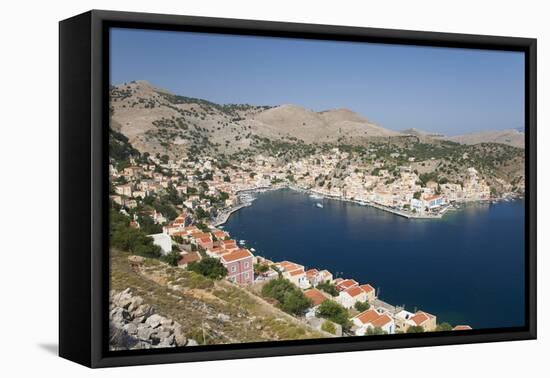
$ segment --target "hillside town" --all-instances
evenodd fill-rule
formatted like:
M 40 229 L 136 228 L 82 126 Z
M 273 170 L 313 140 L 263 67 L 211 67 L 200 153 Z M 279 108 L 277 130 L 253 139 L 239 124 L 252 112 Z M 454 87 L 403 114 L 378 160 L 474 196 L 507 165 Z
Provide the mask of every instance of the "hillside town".
M 286 279 L 304 294 L 311 305 L 301 316 L 305 322 L 320 329 L 324 323 L 319 317 L 319 308 L 326 302 L 335 303 L 345 310 L 347 327 L 333 322 L 334 335 L 367 335 L 440 330 L 436 315 L 420 310 L 410 311 L 384 302 L 378 296 L 373 282 L 356 282 L 353 278 L 336 277 L 323 267 L 308 267 L 297 262 L 268 260 L 246 248 L 243 241 L 234 240 L 221 226 L 233 212 L 250 204 L 253 199 L 251 192 L 287 187 L 308 192 L 313 196 L 324 196 L 376 207 L 410 218 L 439 218 L 451 207 L 460 202 L 492 200 L 491 190 L 475 168 L 468 168 L 461 183 L 422 181 L 421 176 L 409 166 L 400 166 L 389 171 L 383 162 L 374 162 L 373 166 L 357 165 L 352 163 L 342 166 L 342 161 L 349 161 L 349 153 L 335 148 L 328 152 L 285 164 L 273 157 L 258 156 L 254 159 L 222 167 L 216 159 L 208 157 L 173 161 L 165 157 L 131 158 L 123 166 L 114 160 L 110 166 L 111 192 L 110 198 L 114 207 L 122 214 L 130 218 L 130 228 L 141 229 L 146 222 L 159 232 L 147 234 L 164 256 L 177 252 L 177 266 L 184 269 L 191 264 L 210 258 L 218 260 L 227 271 L 226 280 L 244 287 L 260 286 L 275 279 Z M 471 328 L 466 325 L 458 325 L 447 330 L 466 330 Z

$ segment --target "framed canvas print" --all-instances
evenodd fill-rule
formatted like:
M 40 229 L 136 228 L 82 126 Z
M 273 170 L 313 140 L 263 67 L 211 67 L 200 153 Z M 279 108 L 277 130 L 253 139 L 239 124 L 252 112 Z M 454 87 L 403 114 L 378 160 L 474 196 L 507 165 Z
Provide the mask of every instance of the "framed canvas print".
M 531 339 L 536 337 L 536 116 L 536 39 L 454 34 L 103 11 L 92 11 L 60 22 L 60 356 L 91 367 L 99 367 Z

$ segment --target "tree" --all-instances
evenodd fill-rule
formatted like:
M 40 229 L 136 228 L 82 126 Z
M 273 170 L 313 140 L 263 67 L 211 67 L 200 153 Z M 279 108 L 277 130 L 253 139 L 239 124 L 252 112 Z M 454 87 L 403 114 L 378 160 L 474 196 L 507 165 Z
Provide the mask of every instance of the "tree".
M 368 301 L 363 302 L 359 302 L 359 301 L 354 304 L 354 307 L 357 311 L 362 312 L 368 310 L 370 307 L 370 303 L 369 305 Z
M 169 253 L 161 258 L 161 259 L 167 263 L 172 266 L 177 266 L 180 259 L 181 259 L 181 255 L 179 251 L 173 251 Z
M 269 270 L 269 266 L 265 264 L 260 264 L 256 263 L 258 264 L 254 264 L 254 271 L 256 275 L 267 272 Z
M 311 306 L 311 302 L 308 298 L 304 296 L 303 292 L 286 279 L 279 277 L 280 278 L 268 282 L 262 289 L 262 294 L 263 296 L 272 298 L 278 301 L 282 310 L 295 315 L 300 315 Z
M 421 197 L 422 192 L 420 191 L 418 191 L 413 194 L 413 198 L 419 200 Z
M 300 290 L 292 290 L 294 291 L 287 292 L 281 305 L 281 309 L 286 312 L 292 314 L 296 315 L 300 315 L 304 313 L 311 305 L 310 299 L 306 297 Z
M 438 325 L 437 324 L 436 331 L 451 331 L 452 329 L 452 327 L 449 323 L 445 322 Z
M 206 257 L 199 261 L 189 263 L 187 269 L 194 272 L 202 275 L 209 278 L 214 279 L 221 279 L 227 275 L 227 270 L 217 258 Z
M 424 328 L 421 326 L 411 326 L 407 329 L 407 333 L 422 333 L 424 332 Z
M 328 281 L 324 281 L 326 282 L 319 283 L 316 287 L 316 288 L 321 290 L 331 295 L 332 296 L 337 296 L 338 294 L 338 290 L 337 292 L 336 286 Z
M 210 217 L 210 213 L 204 210 L 203 208 L 199 207 L 195 210 L 195 215 L 197 218 L 198 219 L 205 219 Z
M 333 322 L 326 320 L 325 320 L 320 328 L 324 331 L 332 334 L 336 334 L 336 328 Z
M 318 308 L 316 314 L 319 317 L 327 319 L 335 323 L 339 324 L 345 329 L 351 328 L 351 323 L 349 319 L 349 314 L 347 310 L 342 306 L 334 301 L 330 300 L 325 300 Z
M 380 327 L 368 327 L 366 333 L 366 335 L 382 335 L 387 333 Z

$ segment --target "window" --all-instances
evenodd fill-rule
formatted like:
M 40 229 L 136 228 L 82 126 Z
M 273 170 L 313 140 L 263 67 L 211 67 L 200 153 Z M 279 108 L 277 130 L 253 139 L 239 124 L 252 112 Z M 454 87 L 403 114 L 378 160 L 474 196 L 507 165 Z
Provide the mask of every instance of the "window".
M 231 267 L 231 272 L 236 272 L 236 266 L 235 265 Z
M 247 279 L 249 278 L 249 274 L 247 271 L 244 275 L 244 278 Z
M 249 268 L 249 262 L 245 262 L 244 264 L 244 268 Z

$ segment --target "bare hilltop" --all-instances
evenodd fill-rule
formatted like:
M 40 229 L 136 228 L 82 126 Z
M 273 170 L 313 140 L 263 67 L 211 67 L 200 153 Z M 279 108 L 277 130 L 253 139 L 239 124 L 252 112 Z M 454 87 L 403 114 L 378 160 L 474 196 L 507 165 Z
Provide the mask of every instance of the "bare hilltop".
M 230 154 L 253 148 L 260 149 L 264 140 L 286 143 L 303 143 L 308 145 L 333 144 L 365 145 L 370 142 L 391 141 L 397 143 L 413 136 L 424 143 L 439 144 L 444 139 L 462 144 L 497 143 L 523 148 L 523 133 L 516 131 L 489 132 L 453 137 L 447 137 L 414 129 L 395 131 L 377 125 L 363 116 L 348 109 L 335 109 L 318 112 L 296 105 L 260 106 L 245 104 L 219 104 L 203 99 L 177 95 L 144 81 L 134 81 L 110 87 L 111 128 L 127 137 L 132 146 L 141 152 L 165 154 L 172 157 L 201 152 Z

